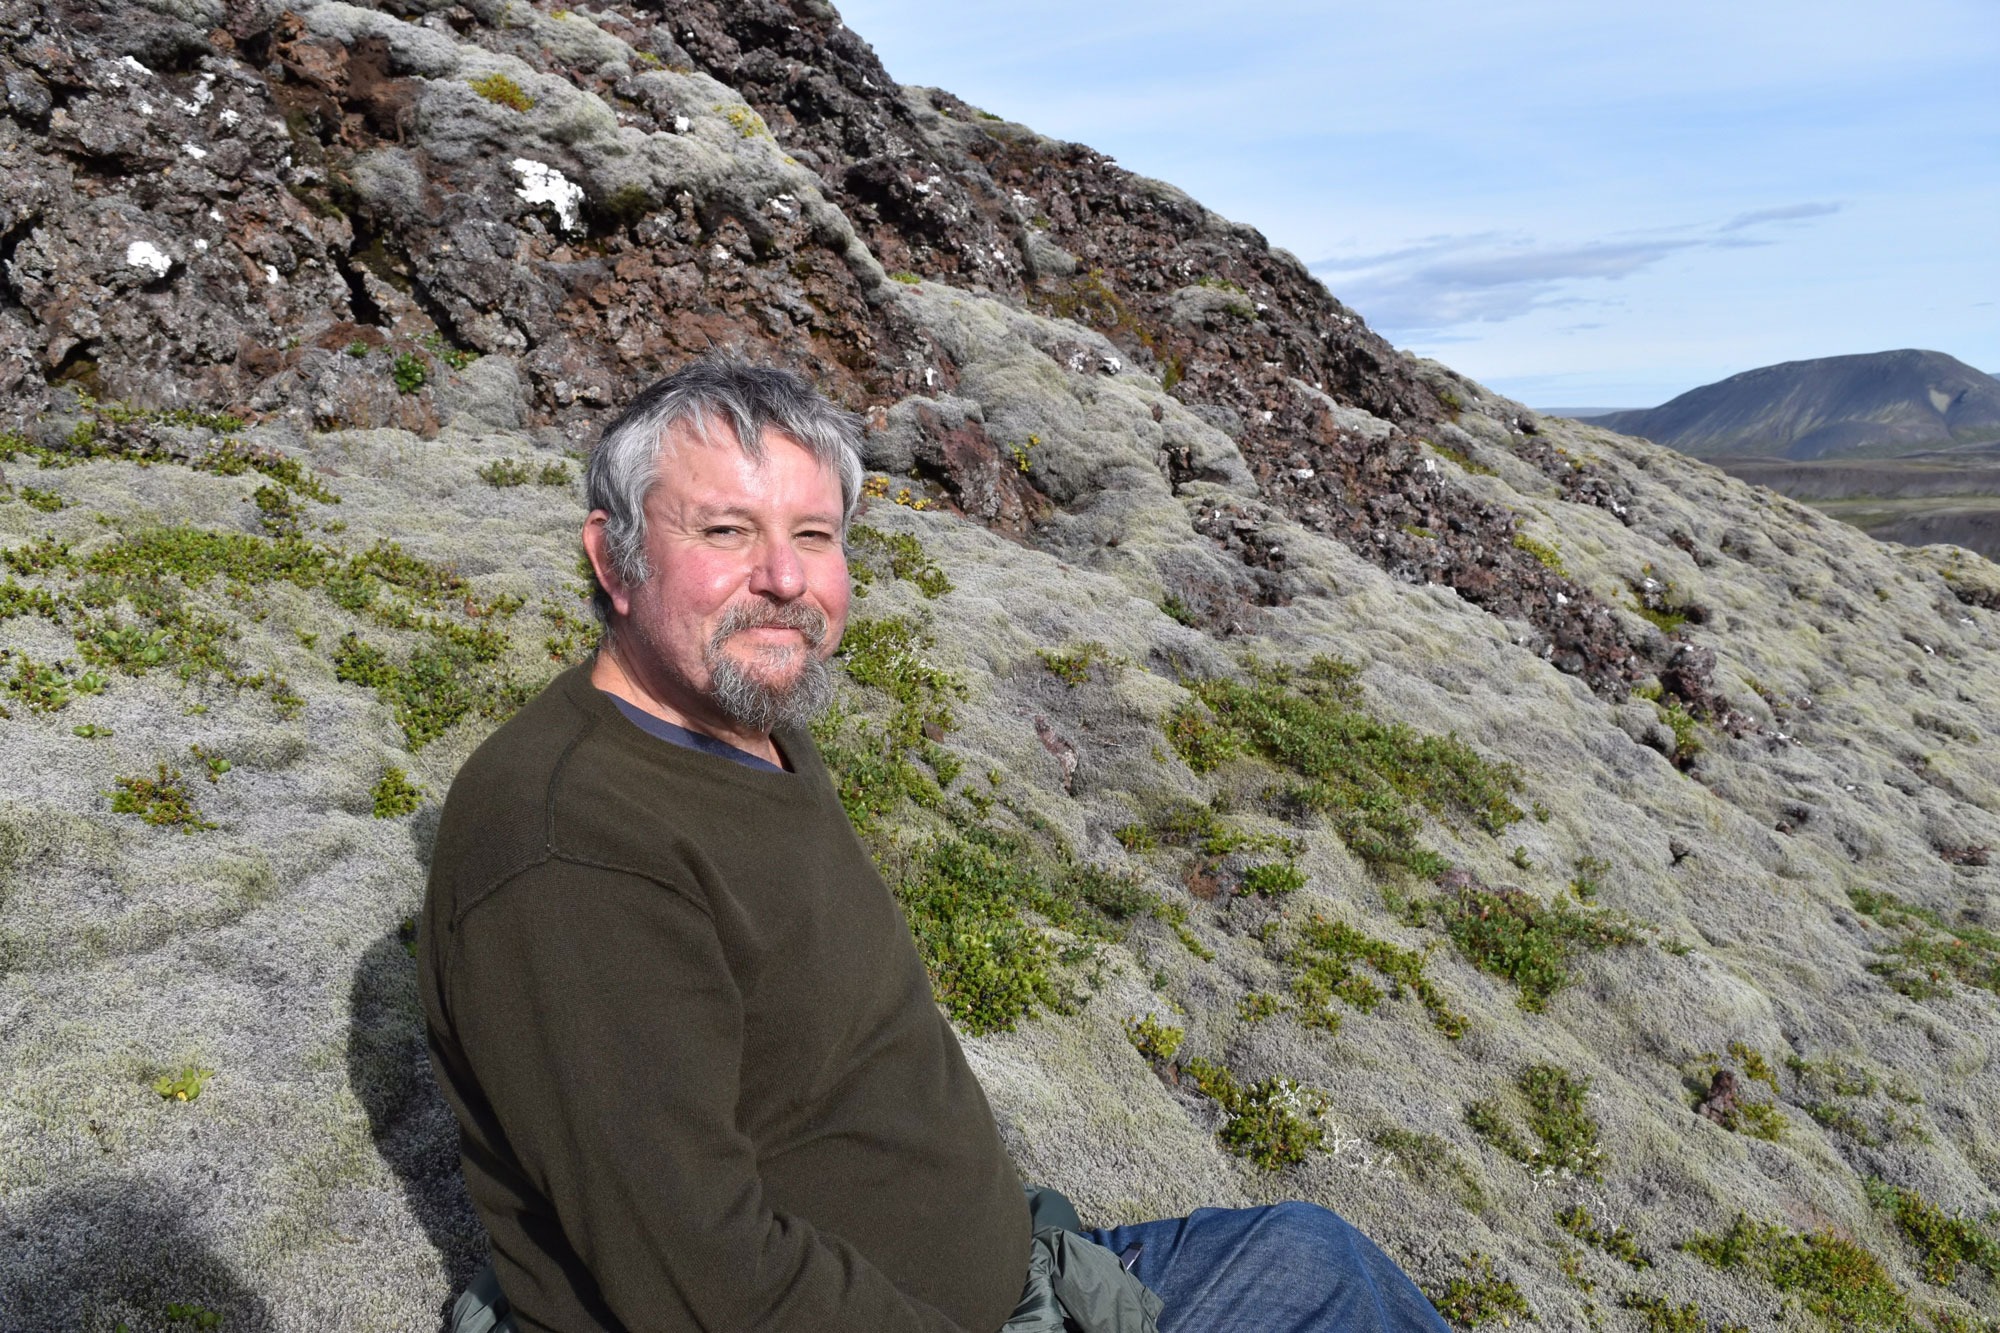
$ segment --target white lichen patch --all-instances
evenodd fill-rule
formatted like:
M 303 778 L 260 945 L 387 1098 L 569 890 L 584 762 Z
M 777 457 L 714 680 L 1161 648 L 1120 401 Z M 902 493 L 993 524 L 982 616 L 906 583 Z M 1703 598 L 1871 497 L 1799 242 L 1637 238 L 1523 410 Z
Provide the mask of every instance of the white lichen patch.
M 139 240 L 129 243 L 125 255 L 125 262 L 132 267 L 144 269 L 159 277 L 165 276 L 172 267 L 173 259 L 151 241 Z
M 268 285 L 277 285 L 280 281 L 280 273 L 274 265 L 267 263 L 263 266 Z
M 206 150 L 192 143 L 183 144 L 183 151 L 190 158 L 198 161 L 204 159 L 208 154 Z
M 205 73 L 201 77 L 189 100 L 175 99 L 175 104 L 185 115 L 194 116 L 213 100 L 213 86 L 216 75 Z
M 554 207 L 563 230 L 574 230 L 578 223 L 584 191 L 551 166 L 525 158 L 516 158 L 509 164 L 523 182 L 515 193 L 530 205 L 547 204 Z

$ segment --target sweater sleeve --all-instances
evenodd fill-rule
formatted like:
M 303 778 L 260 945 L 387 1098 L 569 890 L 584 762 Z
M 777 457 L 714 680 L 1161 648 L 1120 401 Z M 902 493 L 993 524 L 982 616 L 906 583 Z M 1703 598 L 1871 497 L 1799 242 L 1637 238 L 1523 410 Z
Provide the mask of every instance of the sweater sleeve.
M 708 915 L 678 893 L 638 877 L 563 863 L 544 863 L 495 892 L 461 921 L 448 986 L 453 1024 L 468 1063 L 527 1178 L 555 1213 L 561 1230 L 618 1321 L 633 1331 L 768 1330 L 772 1333 L 962 1333 L 934 1307 L 905 1295 L 847 1242 L 767 1206 L 753 1146 L 736 1124 L 743 1028 L 742 1001 Z

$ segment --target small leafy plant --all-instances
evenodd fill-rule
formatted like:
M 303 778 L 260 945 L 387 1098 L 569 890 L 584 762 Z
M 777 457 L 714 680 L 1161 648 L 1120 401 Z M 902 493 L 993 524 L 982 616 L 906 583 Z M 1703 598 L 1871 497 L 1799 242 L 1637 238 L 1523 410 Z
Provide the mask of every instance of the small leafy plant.
M 395 818 L 415 812 L 420 807 L 422 790 L 411 782 L 402 768 L 391 765 L 385 767 L 381 776 L 372 789 L 373 814 L 376 819 Z
M 1307 882 L 1307 875 L 1288 862 L 1275 862 L 1252 865 L 1243 871 L 1237 890 L 1239 894 L 1272 897 L 1287 895 L 1304 887 Z
M 1037 649 L 1037 655 L 1049 670 L 1069 688 L 1073 689 L 1091 681 L 1093 667 L 1110 668 L 1120 664 L 1120 660 L 1113 656 L 1102 643 L 1087 642 L 1071 648 L 1061 650 Z
M 112 795 L 112 810 L 116 813 L 138 814 L 147 824 L 176 829 L 185 834 L 214 829 L 217 825 L 206 820 L 187 787 L 181 771 L 160 763 L 154 778 L 117 776 L 113 779 L 116 790 Z
M 406 395 L 416 392 L 426 384 L 429 377 L 428 368 L 423 358 L 415 353 L 401 353 L 395 357 L 392 368 L 392 378 L 398 392 Z
M 1125 1025 L 1128 1038 L 1133 1046 L 1150 1061 L 1163 1065 L 1171 1061 L 1183 1042 L 1186 1031 L 1181 1028 L 1162 1025 L 1154 1015 L 1149 1014 L 1141 1017 L 1128 1018 Z
M 205 778 L 212 784 L 218 783 L 221 776 L 231 771 L 233 767 L 232 761 L 209 750 L 197 743 L 190 746 L 191 756 L 203 765 Z
M 1607 1226 L 1599 1224 L 1582 1203 L 1569 1208 L 1556 1210 L 1555 1219 L 1570 1234 L 1624 1261 L 1636 1271 L 1651 1267 L 1651 1260 L 1639 1251 L 1635 1237 L 1623 1225 Z
M 162 1099 L 180 1102 L 189 1102 L 199 1098 L 209 1080 L 215 1076 L 216 1070 L 188 1065 L 176 1073 L 162 1075 L 151 1084 L 152 1088 Z
M 1438 1313 L 1457 1328 L 1473 1329 L 1496 1319 L 1509 1326 L 1516 1317 L 1525 1321 L 1535 1318 L 1532 1309 L 1516 1284 L 1495 1274 L 1491 1257 L 1474 1253 L 1464 1259 L 1466 1273 L 1452 1278 L 1443 1291 L 1432 1296 Z
M 1518 1075 L 1517 1086 L 1527 1105 L 1526 1124 L 1540 1146 L 1532 1148 L 1514 1128 L 1498 1103 L 1488 1100 L 1474 1101 L 1465 1109 L 1466 1124 L 1499 1151 L 1535 1171 L 1600 1177 L 1603 1151 L 1598 1142 L 1600 1131 L 1598 1123 L 1585 1108 L 1590 1080 L 1549 1064 L 1530 1064 Z
M 545 486 L 555 486 L 567 484 L 571 476 L 568 464 L 562 461 L 551 461 L 538 466 L 530 459 L 497 459 L 483 465 L 475 471 L 480 479 L 497 488 L 511 488 L 532 482 Z
M 1227 1118 L 1217 1136 L 1227 1149 L 1270 1171 L 1303 1161 L 1308 1153 L 1324 1144 L 1324 1130 L 1319 1121 L 1332 1105 L 1327 1095 L 1279 1075 L 1245 1087 L 1230 1070 L 1198 1057 L 1184 1065 L 1184 1074 L 1224 1109 Z

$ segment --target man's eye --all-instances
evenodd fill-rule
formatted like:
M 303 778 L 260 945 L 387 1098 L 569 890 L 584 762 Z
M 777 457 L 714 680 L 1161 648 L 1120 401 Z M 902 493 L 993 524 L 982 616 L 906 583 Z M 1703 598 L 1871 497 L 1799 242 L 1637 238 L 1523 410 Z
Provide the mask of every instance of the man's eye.
M 706 535 L 714 537 L 728 537 L 738 535 L 743 531 L 740 527 L 725 525 L 708 527 L 705 531 Z

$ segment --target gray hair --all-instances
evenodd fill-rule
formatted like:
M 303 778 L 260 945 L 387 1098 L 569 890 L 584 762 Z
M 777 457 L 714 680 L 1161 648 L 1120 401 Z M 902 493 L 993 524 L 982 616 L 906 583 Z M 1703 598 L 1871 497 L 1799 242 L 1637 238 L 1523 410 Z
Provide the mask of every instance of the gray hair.
M 761 462 L 765 455 L 762 437 L 767 428 L 793 439 L 840 478 L 843 531 L 858 500 L 864 470 L 859 456 L 860 418 L 828 402 L 802 375 L 780 368 L 755 366 L 728 353 L 709 353 L 648 387 L 603 431 L 586 467 L 586 505 L 606 512 L 605 536 L 610 561 L 619 579 L 628 585 L 643 584 L 654 574 L 644 550 L 646 531 L 645 502 L 660 473 L 659 464 L 668 434 L 681 425 L 705 439 L 720 420 L 730 424 L 745 455 Z M 593 588 L 592 609 L 608 627 L 611 611 L 609 596 L 601 586 Z

